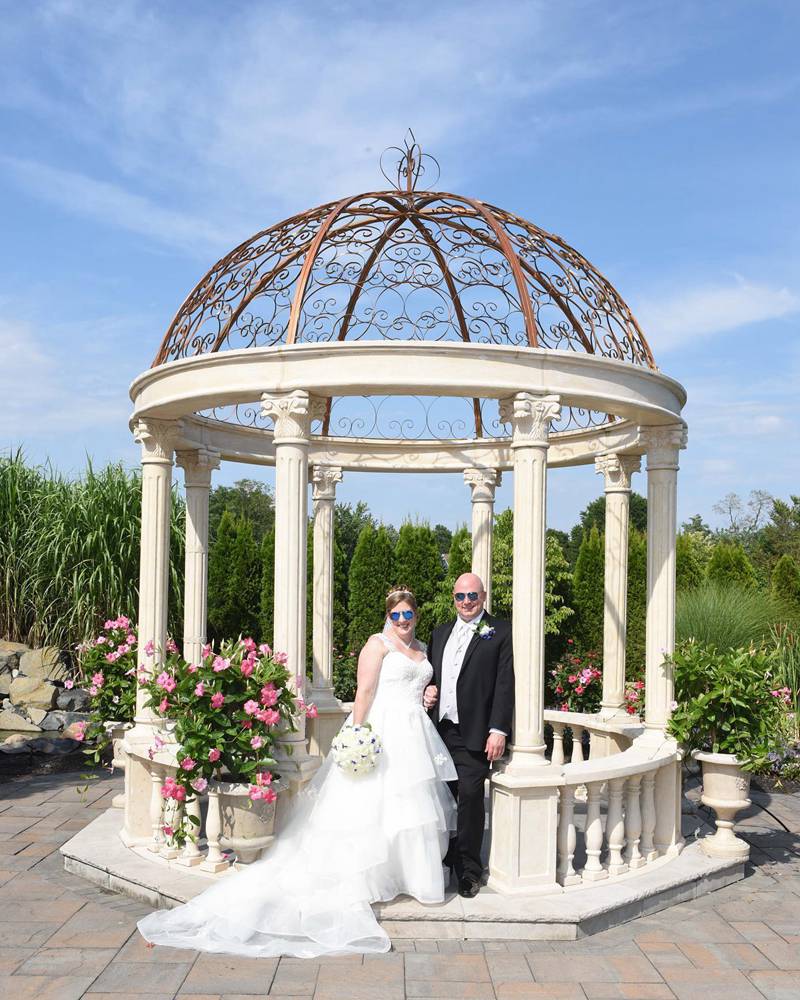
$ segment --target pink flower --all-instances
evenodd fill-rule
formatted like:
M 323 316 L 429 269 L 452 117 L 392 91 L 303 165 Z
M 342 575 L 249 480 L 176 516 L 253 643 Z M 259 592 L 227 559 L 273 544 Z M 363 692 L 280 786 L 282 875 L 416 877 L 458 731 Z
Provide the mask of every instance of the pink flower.
M 580 695 L 580 694 L 584 693 L 585 687 L 581 685 L 578 685 L 575 689 L 576 693 Z
M 210 762 L 217 762 L 220 758 L 221 754 L 220 750 L 215 748 L 209 751 L 208 758 Z
M 186 668 L 187 672 L 190 673 L 196 673 L 198 670 L 198 666 L 194 664 L 188 664 Z
M 273 777 L 270 771 L 265 772 L 256 772 L 256 784 L 259 786 L 263 786 L 271 784 Z
M 163 825 L 161 829 L 164 834 L 168 837 L 172 837 L 174 835 L 174 831 L 172 827 L 168 825 Z
M 158 710 L 162 715 L 166 712 L 169 706 L 169 702 L 168 702 L 167 698 L 163 698 L 158 706 Z
M 309 703 L 306 708 L 306 714 L 308 718 L 318 718 L 318 710 L 316 705 L 312 703 Z
M 107 637 L 101 634 L 96 639 L 94 645 L 99 646 L 105 644 L 107 641 Z
M 71 679 L 67 679 L 64 684 L 64 685 L 67 690 L 71 690 L 74 686 L 74 681 Z
M 91 685 L 88 690 L 89 690 L 90 695 L 94 697 L 98 694 L 99 690 L 99 688 L 95 685 Z
M 254 664 L 248 659 L 244 659 L 240 665 L 240 670 L 243 676 L 248 677 L 252 675 L 254 670 Z
M 186 771 L 190 771 L 194 769 L 196 765 L 196 761 L 191 758 L 187 756 L 180 761 L 180 768 Z
M 252 729 L 253 725 L 253 724 L 252 720 L 247 720 L 242 722 L 242 728 L 246 729 L 247 730 Z
M 253 715 L 259 711 L 259 705 L 256 701 L 251 699 L 246 702 L 243 707 L 246 714 Z
M 250 637 L 246 637 L 242 639 L 242 644 L 247 651 L 251 652 L 255 651 L 257 647 L 255 641 Z
M 279 696 L 274 684 L 270 683 L 261 688 L 260 697 L 261 704 L 266 707 L 272 707 L 277 703 Z
M 263 643 L 258 646 L 258 651 L 264 656 L 270 656 L 272 652 L 271 647 L 267 643 Z
M 177 786 L 177 783 L 172 776 L 168 776 L 161 788 L 161 794 L 163 798 L 173 798 L 174 790 Z
M 250 744 L 253 749 L 259 749 L 263 746 L 263 741 L 261 736 L 256 735 L 250 740 Z
M 213 652 L 212 645 L 207 643 L 202 647 L 201 654 L 203 659 L 204 659 L 212 655 Z
M 130 626 L 130 620 L 127 616 L 121 615 L 117 617 L 116 623 L 117 627 L 122 628 L 128 629 Z
M 217 692 L 211 696 L 211 707 L 215 709 L 221 708 L 224 703 L 225 699 L 222 693 Z
M 117 652 L 108 652 L 105 656 L 106 661 L 110 663 L 114 662 L 118 659 L 120 654 Z
M 563 692 L 563 686 L 559 685 L 555 688 L 555 692 L 558 694 L 562 694 Z
M 116 627 L 116 621 L 109 619 L 104 622 L 104 628 L 108 630 L 108 629 L 112 629 Z
M 175 680 L 172 676 L 165 672 L 162 672 L 158 677 L 156 682 L 158 686 L 170 693 L 175 690 L 177 685 Z
M 280 721 L 280 716 L 279 712 L 273 709 L 263 709 L 256 713 L 256 717 L 263 723 L 270 726 L 275 725 Z
M 568 682 L 573 684 L 576 682 L 577 678 L 575 674 L 572 674 L 568 676 Z
M 570 639 L 568 639 L 567 642 L 567 644 L 572 645 L 574 644 L 574 640 Z
M 137 636 L 131 632 L 126 637 L 126 641 L 129 645 L 134 646 L 137 642 Z
M 192 788 L 197 792 L 201 794 L 207 790 L 208 784 L 208 780 L 202 777 L 197 777 L 190 783 Z
M 228 668 L 230 664 L 230 659 L 224 658 L 220 656 L 216 656 L 213 662 L 213 670 L 216 672 L 220 672 Z
M 251 786 L 248 792 L 249 797 L 252 801 L 256 801 L 262 798 L 262 790 L 256 786 Z
M 187 796 L 186 789 L 181 785 L 176 785 L 174 790 L 173 796 L 176 801 L 185 801 Z
M 288 662 L 288 654 L 283 652 L 273 653 L 273 658 L 275 662 L 279 664 L 284 665 Z
M 205 692 L 205 687 L 203 682 L 200 682 L 195 685 L 194 694 L 198 697 L 202 697 Z
M 560 710 L 565 712 L 570 710 L 566 703 L 561 703 Z
M 88 723 L 84 721 L 81 721 L 75 724 L 75 729 L 73 738 L 77 741 L 80 742 L 84 741 L 85 737 L 85 731 Z
M 178 653 L 178 648 L 176 644 L 172 638 L 168 638 L 166 642 L 166 649 L 168 653 Z
M 153 656 L 155 651 L 155 645 L 153 641 L 154 640 L 150 640 L 145 644 L 144 651 L 147 656 Z

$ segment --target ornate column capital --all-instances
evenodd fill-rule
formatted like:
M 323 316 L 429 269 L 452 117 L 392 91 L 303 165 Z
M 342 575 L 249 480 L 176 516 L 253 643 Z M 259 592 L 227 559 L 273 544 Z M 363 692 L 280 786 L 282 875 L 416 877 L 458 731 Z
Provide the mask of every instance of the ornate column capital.
M 647 449 L 647 470 L 665 469 L 678 470 L 678 451 L 686 448 L 688 439 L 688 430 L 686 424 L 682 422 L 673 424 L 640 428 L 640 435 Z
M 463 476 L 465 484 L 471 488 L 471 498 L 473 503 L 480 502 L 494 502 L 496 487 L 500 485 L 502 480 L 502 473 L 497 469 L 469 468 L 464 470 Z
M 595 458 L 595 472 L 604 476 L 604 489 L 606 493 L 619 492 L 630 492 L 632 475 L 641 470 L 641 455 L 634 455 L 609 453 Z
M 554 395 L 541 395 L 525 391 L 517 393 L 500 401 L 500 419 L 505 423 L 511 423 L 513 430 L 513 438 L 512 447 L 523 445 L 533 445 L 548 446 L 550 426 L 553 421 L 558 419 L 561 413 L 560 398 Z
M 217 449 L 201 447 L 197 449 L 183 450 L 176 451 L 176 464 L 184 470 L 185 486 L 210 486 L 212 472 L 220 467 L 221 455 Z
M 182 421 L 177 421 L 154 418 L 140 418 L 133 425 L 133 435 L 136 442 L 141 445 L 142 453 L 141 463 L 172 463 L 175 442 L 181 432 Z
M 325 403 L 323 399 L 311 395 L 305 390 L 293 390 L 284 392 L 264 393 L 261 398 L 261 415 L 272 420 L 274 425 L 274 440 L 279 441 L 307 441 L 310 436 L 310 428 L 312 421 L 323 418 Z
M 343 477 L 342 468 L 335 466 L 315 465 L 312 472 L 312 498 L 315 503 L 319 501 L 335 501 L 336 485 L 341 482 Z

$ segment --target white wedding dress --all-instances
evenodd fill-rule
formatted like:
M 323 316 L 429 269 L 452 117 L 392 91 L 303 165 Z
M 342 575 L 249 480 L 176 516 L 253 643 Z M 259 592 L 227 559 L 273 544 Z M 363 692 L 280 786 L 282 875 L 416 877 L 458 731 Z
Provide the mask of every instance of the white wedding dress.
M 265 857 L 242 871 L 226 875 L 196 898 L 174 909 L 153 912 L 137 924 L 146 940 L 162 945 L 252 956 L 314 957 L 319 955 L 389 951 L 391 941 L 374 916 L 370 903 L 407 894 L 428 905 L 444 900 L 443 857 L 456 822 L 456 806 L 446 782 L 457 778 L 452 759 L 422 705 L 422 694 L 433 673 L 428 659 L 416 663 L 383 638 L 387 646 L 368 719 L 385 747 L 373 771 L 356 777 L 340 771 L 329 754 L 314 778 L 290 806 L 287 817 Z

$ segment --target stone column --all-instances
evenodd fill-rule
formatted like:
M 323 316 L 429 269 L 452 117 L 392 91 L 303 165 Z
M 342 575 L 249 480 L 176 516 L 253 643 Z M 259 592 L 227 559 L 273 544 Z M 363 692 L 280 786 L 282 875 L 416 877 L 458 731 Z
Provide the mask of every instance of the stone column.
M 685 424 L 674 424 L 669 426 L 648 428 L 643 432 L 647 450 L 648 507 L 647 554 L 647 581 L 645 723 L 646 729 L 661 734 L 668 719 L 673 698 L 673 672 L 664 659 L 674 651 L 676 573 L 675 569 L 677 518 L 677 481 L 679 450 L 686 447 L 687 435 Z
M 603 475 L 606 505 L 605 512 L 604 628 L 603 639 L 603 687 L 601 714 L 606 719 L 625 715 L 625 678 L 629 511 L 632 473 L 640 471 L 641 461 L 639 455 L 606 454 L 595 459 L 596 473 Z
M 276 470 L 275 491 L 274 649 L 286 653 L 293 687 L 299 695 L 304 696 L 306 660 L 307 495 L 308 481 L 308 453 L 311 423 L 321 411 L 322 404 L 302 389 L 261 395 L 261 414 L 273 420 Z M 306 781 L 318 765 L 319 759 L 308 756 L 305 731 L 305 716 L 300 716 L 296 733 L 287 733 L 282 740 L 287 753 L 282 757 L 280 770 L 295 783 Z
M 515 716 L 510 762 L 498 773 L 493 770 L 492 787 L 493 828 L 489 885 L 501 892 L 557 891 L 556 872 L 557 815 L 559 771 L 555 767 L 551 776 L 546 769 L 544 730 L 544 594 L 547 455 L 550 425 L 560 415 L 559 397 L 521 392 L 501 403 L 501 419 L 513 427 L 512 449 L 514 458 L 513 641 L 515 676 Z
M 491 611 L 491 589 L 494 501 L 496 488 L 501 482 L 501 472 L 493 469 L 467 468 L 464 472 L 464 481 L 471 488 L 472 514 L 472 572 L 479 576 L 484 584 L 487 596 L 486 604 L 487 610 Z
M 324 757 L 330 748 L 331 741 L 340 728 L 346 715 L 339 700 L 334 696 L 332 647 L 333 637 L 334 541 L 334 510 L 336 487 L 342 479 L 342 470 L 336 466 L 314 466 L 312 477 L 312 495 L 314 507 L 313 550 L 313 676 L 310 699 L 317 707 L 318 717 L 308 722 L 309 746 L 310 752 Z
M 170 518 L 174 440 L 180 423 L 158 419 L 141 419 L 134 426 L 134 436 L 142 450 L 142 494 L 138 625 L 139 665 L 149 672 L 154 671 L 163 659 L 167 630 L 170 541 Z M 128 846 L 150 842 L 152 833 L 149 812 L 151 778 L 147 752 L 153 741 L 155 713 L 145 706 L 145 694 L 139 689 L 136 701 L 135 725 L 127 734 L 121 746 L 126 757 L 123 828 L 120 836 Z
M 177 451 L 176 462 L 184 471 L 186 501 L 184 615 L 183 656 L 188 662 L 199 662 L 202 648 L 206 641 L 209 497 L 212 471 L 220 467 L 220 454 L 217 450 L 201 448 L 196 450 Z

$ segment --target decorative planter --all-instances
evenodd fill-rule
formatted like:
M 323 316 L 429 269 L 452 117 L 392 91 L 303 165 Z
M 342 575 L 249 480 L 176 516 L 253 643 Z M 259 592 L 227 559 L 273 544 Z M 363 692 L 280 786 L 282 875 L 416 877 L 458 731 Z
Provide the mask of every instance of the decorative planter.
M 712 753 L 694 750 L 691 755 L 696 760 L 700 761 L 702 766 L 702 789 L 701 802 L 715 811 L 717 833 L 700 841 L 704 852 L 709 856 L 743 861 L 749 858 L 750 849 L 748 844 L 734 834 L 733 829 L 735 815 L 750 805 L 749 795 L 750 775 L 742 770 L 734 754 Z
M 250 784 L 220 781 L 212 783 L 211 789 L 218 793 L 220 812 L 220 829 L 219 844 L 225 849 L 234 851 L 238 864 L 249 864 L 259 859 L 274 839 L 276 803 L 268 803 L 263 800 L 251 801 L 248 795 Z M 283 788 L 278 782 L 272 786 L 277 792 Z M 210 798 L 209 809 L 213 805 Z

